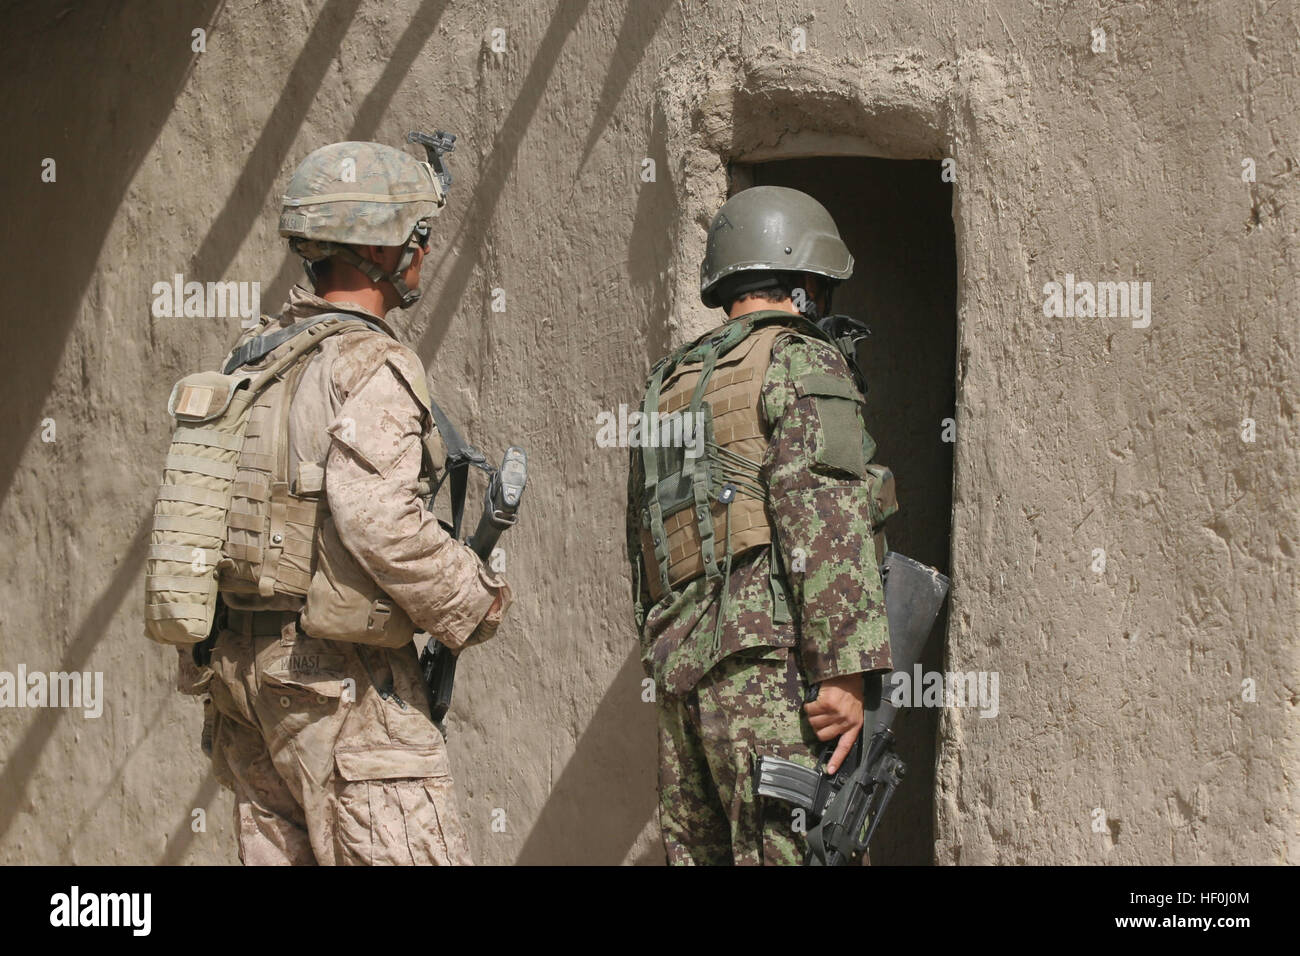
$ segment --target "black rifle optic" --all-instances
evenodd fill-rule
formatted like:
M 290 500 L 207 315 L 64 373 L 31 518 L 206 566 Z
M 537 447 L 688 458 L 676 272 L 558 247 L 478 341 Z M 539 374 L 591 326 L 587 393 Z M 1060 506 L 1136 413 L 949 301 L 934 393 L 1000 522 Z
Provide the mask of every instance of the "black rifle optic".
M 457 136 L 440 130 L 431 135 L 417 131 L 408 131 L 407 142 L 418 143 L 425 147 L 429 163 L 439 178 L 444 194 L 452 184 L 453 179 L 443 160 L 444 155 L 454 150 Z
M 849 865 L 858 861 L 866 850 L 907 767 L 895 752 L 892 726 L 898 710 L 884 692 L 881 672 L 868 674 L 863 728 L 848 758 L 833 776 L 781 758 L 763 755 L 759 762 L 758 795 L 788 801 L 806 812 L 813 825 L 807 832 L 808 849 L 804 865 L 819 866 Z M 890 551 L 881 566 L 893 669 L 911 673 L 949 590 L 950 580 L 936 570 Z M 821 757 L 822 768 L 835 747 L 832 740 Z M 863 740 L 868 727 L 875 727 L 864 754 Z
M 500 469 L 492 470 L 482 514 L 477 527 L 467 544 L 483 561 L 488 561 L 502 533 L 517 523 L 519 506 L 527 478 L 527 461 L 525 451 L 516 445 L 506 450 Z M 444 645 L 431 637 L 421 652 L 419 663 L 424 680 L 428 689 L 433 720 L 441 726 L 450 706 L 458 658 Z M 449 447 L 459 437 L 451 438 L 444 429 L 443 436 Z M 454 533 L 458 533 L 460 517 L 456 515 Z

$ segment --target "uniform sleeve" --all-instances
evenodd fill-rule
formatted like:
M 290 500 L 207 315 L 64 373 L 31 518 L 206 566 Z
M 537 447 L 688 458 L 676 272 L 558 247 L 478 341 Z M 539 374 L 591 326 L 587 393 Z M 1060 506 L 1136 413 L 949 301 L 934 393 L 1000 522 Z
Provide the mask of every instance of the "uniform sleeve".
M 335 387 L 343 403 L 329 429 L 332 440 L 326 463 L 326 495 L 341 542 L 376 583 L 406 611 L 416 625 L 455 651 L 493 637 L 510 601 L 510 590 L 504 579 L 491 573 L 469 547 L 453 539 L 417 497 L 425 415 L 412 380 L 421 366 L 410 350 L 379 352 L 364 349 L 355 357 L 336 362 Z M 499 595 L 501 604 L 488 615 Z
M 770 443 L 763 465 L 773 523 L 798 612 L 801 662 L 808 682 L 890 667 L 890 655 L 881 579 L 874 548 L 871 477 L 866 467 L 876 449 L 863 420 L 861 400 L 842 355 L 830 345 L 791 335 L 777 340 L 762 392 L 762 414 L 769 427 Z

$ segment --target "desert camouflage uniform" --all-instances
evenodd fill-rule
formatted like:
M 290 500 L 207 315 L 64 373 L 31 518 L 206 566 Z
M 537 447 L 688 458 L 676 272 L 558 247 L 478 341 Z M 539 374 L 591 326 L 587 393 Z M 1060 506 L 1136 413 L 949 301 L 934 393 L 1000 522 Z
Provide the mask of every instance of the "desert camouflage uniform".
M 789 864 L 801 862 L 806 844 L 788 804 L 755 797 L 753 776 L 756 757 L 770 753 L 815 768 L 822 748 L 803 710 L 806 688 L 825 679 L 890 667 L 890 657 L 882 587 L 873 540 L 869 481 L 822 464 L 827 444 L 814 399 L 797 395 L 795 383 L 812 372 L 853 380 L 842 355 L 830 344 L 791 332 L 776 339 L 761 394 L 760 414 L 770 443 L 761 470 L 769 495 L 768 514 L 782 555 L 793 622 L 774 623 L 768 548 L 758 548 L 735 560 L 728 586 L 727 616 L 716 651 L 712 642 L 721 585 L 700 576 L 649 609 L 641 635 L 643 665 L 655 682 L 659 735 L 660 821 L 669 864 Z M 634 451 L 629 481 L 628 550 L 634 565 L 640 548 L 638 494 L 644 480 L 639 452 Z M 865 461 L 870 463 L 876 449 L 857 407 Z M 796 556 L 802 557 L 803 572 L 791 570 Z
M 211 754 L 217 778 L 234 791 L 240 858 L 247 864 L 469 864 L 468 844 L 456 806 L 445 741 L 429 716 L 414 644 L 389 649 L 310 638 L 297 626 L 301 599 L 280 595 L 256 602 L 257 614 L 233 608 L 214 646 L 206 684 L 212 713 Z M 411 379 L 425 374 L 416 354 L 381 332 L 363 331 L 328 337 L 311 358 L 290 410 L 292 462 L 325 462 L 325 494 L 341 540 L 365 570 L 426 632 L 457 650 L 493 636 L 510 601 L 509 587 L 465 546 L 453 540 L 417 497 L 422 431 L 429 426 Z M 383 320 L 355 306 L 329 302 L 297 286 L 279 321 L 285 327 L 322 312 L 350 312 L 388 329 Z M 488 614 L 499 594 L 502 604 Z

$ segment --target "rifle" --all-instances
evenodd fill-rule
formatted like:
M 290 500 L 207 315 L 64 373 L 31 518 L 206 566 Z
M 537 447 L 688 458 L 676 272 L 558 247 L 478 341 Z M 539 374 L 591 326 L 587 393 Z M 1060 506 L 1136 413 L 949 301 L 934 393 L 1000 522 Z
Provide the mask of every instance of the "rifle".
M 482 514 L 475 532 L 466 543 L 485 562 L 489 559 L 502 533 L 517 522 L 519 504 L 527 481 L 527 461 L 525 451 L 516 445 L 506 450 L 500 469 L 492 470 Z M 432 717 L 440 727 L 450 706 L 457 663 L 456 655 L 440 642 L 430 638 L 420 654 L 419 665 L 428 690 Z M 439 425 L 450 452 L 453 445 L 460 442 L 458 435 L 447 421 Z M 453 487 L 454 536 L 459 533 L 460 514 L 456 513 L 457 490 Z M 452 467 L 452 452 L 448 460 L 449 472 Z M 463 476 L 460 494 L 463 505 Z M 473 458 L 467 458 L 467 463 L 473 463 Z
M 883 673 L 868 674 L 863 728 L 848 758 L 833 776 L 775 756 L 764 756 L 759 759 L 757 794 L 790 802 L 806 811 L 815 824 L 808 832 L 805 866 L 849 865 L 859 860 L 867 848 L 894 793 L 906 772 L 905 763 L 896 755 L 892 727 L 898 709 L 883 692 Z M 893 668 L 909 673 L 915 665 L 951 584 L 946 576 L 907 557 L 889 551 L 881 565 Z M 822 755 L 822 768 L 835 747 L 833 740 Z M 867 727 L 874 725 L 874 731 L 865 749 L 863 739 Z

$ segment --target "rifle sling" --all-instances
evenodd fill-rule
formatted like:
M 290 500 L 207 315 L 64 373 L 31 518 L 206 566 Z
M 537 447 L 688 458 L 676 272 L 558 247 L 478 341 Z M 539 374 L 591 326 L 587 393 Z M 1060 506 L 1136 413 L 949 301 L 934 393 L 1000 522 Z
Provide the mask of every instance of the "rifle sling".
M 467 489 L 468 468 L 472 465 L 489 471 L 485 456 L 465 441 L 449 418 L 430 396 L 429 404 L 434 423 L 443 440 L 446 450 L 446 472 L 442 480 L 450 479 L 450 487 L 453 537 L 459 538 L 463 516 Z M 436 498 L 436 488 L 432 496 Z

